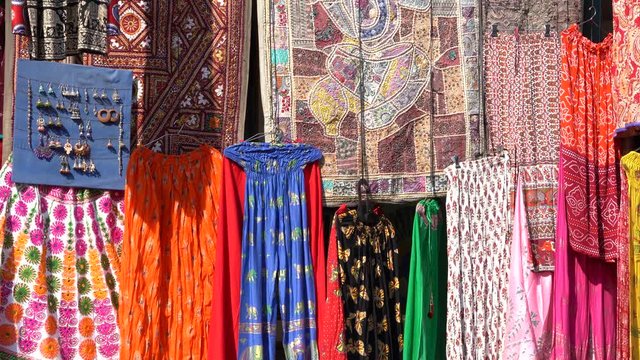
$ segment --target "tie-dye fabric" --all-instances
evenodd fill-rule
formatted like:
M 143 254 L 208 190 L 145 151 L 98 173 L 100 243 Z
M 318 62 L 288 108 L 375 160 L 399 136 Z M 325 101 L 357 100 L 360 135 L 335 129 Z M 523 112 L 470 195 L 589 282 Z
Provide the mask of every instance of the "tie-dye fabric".
M 118 359 L 120 339 L 116 316 L 119 298 L 118 289 L 118 272 L 123 234 L 123 194 L 119 192 L 105 192 L 77 189 L 22 185 L 12 183 L 11 158 L 0 171 L 0 243 L 2 247 L 2 260 L 0 266 L 0 353 L 18 356 L 23 359 Z

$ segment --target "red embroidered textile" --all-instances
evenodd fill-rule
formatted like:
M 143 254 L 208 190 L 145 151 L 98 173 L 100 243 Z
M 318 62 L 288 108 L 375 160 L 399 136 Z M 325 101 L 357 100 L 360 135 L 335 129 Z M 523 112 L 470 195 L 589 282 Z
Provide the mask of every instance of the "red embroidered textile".
M 562 75 L 560 93 L 561 115 L 561 152 L 565 181 L 559 185 L 563 186 L 566 196 L 568 233 L 570 246 L 578 253 L 607 260 L 617 259 L 618 212 L 620 188 L 619 169 L 614 147 L 613 135 L 616 125 L 612 108 L 611 77 L 611 49 L 612 39 L 610 35 L 601 43 L 593 43 L 582 35 L 577 25 L 573 25 L 562 33 Z
M 208 360 L 237 360 L 238 344 L 238 328 L 240 308 L 241 249 L 244 206 L 244 196 L 246 176 L 242 168 L 231 160 L 224 158 L 218 224 L 218 241 L 216 248 L 214 292 L 212 307 L 212 318 L 209 329 Z M 319 162 L 314 162 L 305 168 L 305 185 L 309 214 L 309 232 L 311 240 L 311 253 L 315 277 L 317 298 L 326 292 L 325 279 L 325 256 L 322 220 L 322 198 Z M 326 312 L 318 300 L 317 322 L 319 325 L 326 316 L 335 319 L 335 314 Z M 318 337 L 322 333 L 318 328 Z

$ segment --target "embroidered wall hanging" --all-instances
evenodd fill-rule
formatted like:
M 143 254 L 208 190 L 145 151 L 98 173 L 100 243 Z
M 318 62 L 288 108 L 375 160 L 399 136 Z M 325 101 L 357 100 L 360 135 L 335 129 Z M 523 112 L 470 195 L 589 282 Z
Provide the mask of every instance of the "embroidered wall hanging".
M 476 0 L 383 0 L 359 2 L 353 0 L 319 1 L 312 3 L 276 0 L 271 6 L 265 1 L 258 1 L 262 38 L 261 74 L 266 117 L 265 127 L 268 131 L 276 124 L 289 136 L 320 148 L 324 152 L 323 181 L 326 203 L 335 204 L 355 197 L 359 166 L 360 76 L 359 38 L 361 39 L 366 83 L 364 92 L 367 166 L 373 194 L 377 200 L 390 201 L 416 200 L 432 193 L 444 194 L 447 182 L 441 170 L 451 163 L 451 157 L 457 155 L 462 159 L 480 150 L 483 143 L 479 107 L 477 54 L 478 50 L 478 6 Z
M 130 71 L 105 69 L 76 65 L 20 60 L 17 65 L 14 122 L 14 182 L 21 183 L 102 189 L 123 189 L 125 172 L 129 156 L 130 142 L 132 75 Z
M 132 70 L 137 94 L 133 107 L 133 111 L 137 126 L 137 132 L 133 134 L 134 142 L 139 138 L 145 144 L 167 133 L 176 134 L 182 127 L 181 134 L 190 136 L 173 135 L 149 145 L 156 151 L 174 154 L 192 150 L 199 145 L 193 141 L 193 135 L 220 150 L 243 139 L 248 75 L 248 34 L 245 29 L 250 23 L 250 6 L 245 6 L 245 0 L 230 1 L 226 0 L 207 1 L 203 0 L 182 1 L 150 0 L 145 2 L 123 1 L 120 10 L 120 35 L 111 38 L 108 56 L 86 55 L 84 62 L 90 65 Z

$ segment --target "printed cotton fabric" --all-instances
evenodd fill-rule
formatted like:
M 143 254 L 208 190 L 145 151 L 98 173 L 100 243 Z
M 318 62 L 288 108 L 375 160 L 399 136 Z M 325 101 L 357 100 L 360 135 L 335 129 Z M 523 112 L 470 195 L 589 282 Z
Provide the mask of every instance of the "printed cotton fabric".
M 362 111 L 364 116 L 368 173 L 372 191 L 377 200 L 393 202 L 418 200 L 436 193 L 443 195 L 447 187 L 443 170 L 456 154 L 463 160 L 484 148 L 484 134 L 480 110 L 478 54 L 479 42 L 479 0 L 441 0 L 432 2 L 411 0 L 322 0 L 313 2 L 257 1 L 261 39 L 262 103 L 265 107 L 265 128 L 270 129 L 277 125 L 290 139 L 299 139 L 323 150 L 323 186 L 326 204 L 337 205 L 355 198 L 360 162 L 359 127 Z M 362 39 L 364 70 L 364 110 L 360 106 L 360 60 L 358 38 Z M 362 15 L 362 32 L 358 31 L 359 8 Z
M 117 281 L 121 279 L 120 259 L 123 249 L 123 194 L 119 192 L 103 192 L 90 190 L 13 184 L 11 157 L 0 172 L 0 241 L 2 248 L 0 302 L 0 357 L 15 357 L 21 359 L 117 359 L 120 342 L 117 314 L 120 299 Z
M 505 334 L 508 285 L 508 269 L 510 262 L 511 229 L 509 205 L 509 187 L 510 176 L 508 168 L 509 158 L 505 157 L 488 157 L 480 160 L 461 162 L 458 167 L 452 164 L 445 170 L 450 186 L 447 195 L 447 245 L 448 267 L 446 353 L 446 359 L 499 359 L 502 350 Z
M 626 302 L 621 305 L 629 304 L 626 311 L 619 312 L 620 317 L 625 315 L 626 319 L 620 319 L 618 323 L 624 323 L 627 333 L 620 335 L 628 338 L 627 342 L 619 342 L 620 346 L 627 349 L 618 348 L 618 352 L 628 353 L 630 348 L 630 356 L 624 358 L 640 359 L 640 154 L 636 152 L 630 152 L 621 159 L 628 183 L 628 188 L 626 208 L 621 208 L 621 212 L 628 211 L 628 232 L 626 237 L 627 241 L 624 246 L 627 253 L 625 257 L 620 257 L 618 262 L 626 264 L 626 273 L 618 273 L 618 277 L 623 276 L 624 280 L 618 282 L 619 301 Z
M 397 243 L 394 227 L 379 209 L 375 210 L 377 218 L 375 224 L 365 224 L 358 217 L 357 210 L 349 210 L 337 215 L 337 225 L 339 271 L 345 319 L 345 346 L 348 359 L 402 359 L 403 333 L 400 299 L 400 290 Z
M 60 60 L 71 55 L 76 55 L 82 52 L 107 53 L 107 36 L 118 34 L 118 0 L 18 0 L 12 2 L 12 10 L 13 14 L 12 23 L 14 34 L 28 35 L 31 41 L 30 46 L 31 57 L 35 59 L 52 60 Z
M 415 213 L 412 238 L 411 261 L 409 277 L 404 334 L 404 340 L 403 359 L 408 360 L 434 360 L 446 358 L 445 349 L 447 278 L 446 231 L 443 213 L 437 200 L 423 200 L 418 203 Z
M 620 170 L 621 174 L 621 195 L 620 204 L 619 233 L 617 246 L 618 252 L 617 271 L 616 275 L 617 281 L 617 299 L 616 303 L 617 311 L 616 352 L 619 359 L 630 359 L 630 333 L 629 329 L 630 323 L 630 280 L 630 261 L 625 261 L 625 259 L 630 259 L 630 243 L 631 233 L 629 224 L 630 218 L 630 206 L 629 185 L 624 164 L 633 164 L 632 159 L 623 157 L 621 161 L 622 166 Z
M 559 100 L 560 72 L 560 41 L 554 32 L 548 38 L 542 33 L 519 34 L 500 34 L 496 37 L 486 36 L 484 49 L 486 88 L 486 113 L 489 126 L 490 147 L 494 150 L 501 145 L 510 154 L 513 177 L 512 185 L 522 180 L 526 213 L 526 223 L 529 234 L 531 260 L 526 262 L 536 271 L 553 271 L 557 183 L 557 168 L 560 138 L 559 130 L 560 116 Z
M 277 316 L 279 312 L 283 321 L 284 347 L 287 359 L 318 358 L 316 323 L 316 298 L 313 266 L 310 248 L 309 223 L 303 168 L 309 163 L 319 160 L 323 156 L 319 150 L 303 144 L 275 145 L 245 142 L 225 149 L 224 155 L 239 164 L 245 171 L 247 181 L 242 234 L 242 291 L 240 297 L 240 314 L 238 359 L 252 359 L 256 358 L 275 359 Z
M 630 130 L 636 130 L 640 124 L 638 118 L 640 114 L 640 24 L 638 20 L 640 13 L 640 3 L 632 0 L 612 0 L 614 30 L 612 50 L 612 81 L 614 110 L 616 117 L 617 134 Z
M 522 186 L 523 180 L 517 182 L 514 214 L 513 235 L 511 250 L 508 289 L 507 326 L 505 332 L 504 346 L 501 358 L 517 360 L 523 359 L 534 360 L 545 360 L 550 358 L 552 326 L 549 316 L 553 283 L 552 282 L 552 272 L 537 273 L 532 271 L 528 265 L 530 260 L 529 249 L 529 234 L 527 226 L 527 217 Z
M 118 316 L 122 339 L 120 359 L 201 359 L 206 357 L 208 327 L 211 316 L 215 251 L 217 238 L 216 229 L 222 157 L 218 150 L 205 145 L 185 155 L 167 155 L 155 153 L 141 146 L 132 153 L 127 171 L 127 181 L 125 191 L 125 236 L 120 272 L 126 274 L 121 281 L 122 298 Z
M 583 36 L 577 25 L 573 25 L 562 33 L 562 72 L 560 98 L 561 110 L 561 157 L 565 180 L 559 184 L 565 188 L 561 200 L 566 202 L 566 218 L 568 229 L 569 243 L 575 252 L 606 260 L 612 260 L 617 257 L 618 213 L 620 188 L 619 171 L 614 145 L 613 134 L 616 127 L 612 106 L 611 87 L 611 49 L 612 39 L 610 35 L 601 43 L 596 44 Z

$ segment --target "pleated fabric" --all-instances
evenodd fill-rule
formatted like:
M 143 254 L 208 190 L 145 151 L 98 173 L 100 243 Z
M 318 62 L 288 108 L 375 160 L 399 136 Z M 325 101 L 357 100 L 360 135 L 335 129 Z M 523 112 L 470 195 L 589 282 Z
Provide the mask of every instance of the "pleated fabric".
M 218 241 L 216 247 L 216 268 L 214 282 L 217 288 L 226 290 L 214 292 L 212 317 L 209 330 L 208 349 L 208 360 L 237 360 L 239 336 L 241 263 L 242 228 L 246 188 L 246 175 L 242 167 L 228 158 L 224 158 L 220 199 L 220 209 L 218 223 Z M 322 188 L 320 162 L 314 162 L 305 166 L 304 173 L 309 221 L 309 232 L 311 247 L 311 254 L 316 282 L 316 290 L 324 289 L 326 285 L 317 282 L 327 278 L 322 273 L 326 272 L 324 240 L 322 222 Z M 333 318 L 333 314 L 318 303 L 317 320 L 319 324 L 326 323 L 328 318 Z M 322 336 L 324 329 L 319 329 L 318 336 Z
M 405 315 L 404 340 L 403 359 L 408 360 L 418 359 L 427 360 L 446 359 L 445 351 L 446 329 L 446 295 L 447 289 L 446 227 L 440 205 L 436 200 L 421 200 L 417 205 L 413 226 L 410 270 L 408 282 L 408 291 Z
M 619 263 L 626 263 L 627 270 L 626 274 L 617 274 L 626 278 L 626 282 L 620 280 L 618 291 L 624 295 L 618 297 L 620 302 L 628 304 L 628 308 L 626 314 L 620 311 L 620 316 L 626 316 L 626 321 L 618 320 L 622 323 L 628 321 L 626 328 L 628 332 L 620 335 L 628 337 L 628 343 L 621 342 L 621 345 L 626 347 L 629 343 L 631 359 L 640 359 L 640 154 L 634 151 L 627 154 L 621 159 L 621 163 L 626 173 L 626 177 L 628 181 L 628 194 L 627 198 L 629 207 L 625 208 L 621 208 L 621 212 L 628 211 L 628 220 L 629 230 L 627 238 L 627 242 L 623 245 L 626 249 L 628 254 L 622 254 L 620 255 L 628 255 L 619 259 Z M 618 349 L 619 353 L 623 352 L 629 349 Z
M 596 359 L 614 359 L 616 355 L 616 286 L 616 266 L 613 262 L 618 256 L 620 172 L 612 135 L 615 129 L 611 98 L 611 35 L 598 45 L 583 37 L 577 25 L 573 25 L 562 33 L 562 75 L 560 96 L 561 112 L 561 134 L 557 223 L 553 301 L 553 313 L 554 335 L 552 356 L 556 359 L 587 359 L 594 355 Z
M 546 360 L 550 357 L 552 328 L 549 316 L 552 291 L 552 272 L 534 272 L 530 263 L 531 259 L 529 253 L 529 234 L 527 224 L 527 217 L 523 191 L 523 181 L 519 180 L 516 187 L 516 193 L 513 228 L 513 239 L 511 245 L 511 250 L 508 286 L 507 326 L 505 332 L 504 346 L 502 352 L 502 359 L 517 360 Z
M 506 156 L 493 156 L 478 160 L 461 162 L 459 167 L 452 165 L 445 169 L 449 183 L 449 189 L 447 193 L 447 247 L 448 265 L 446 358 L 450 360 L 473 359 L 500 359 L 505 335 L 508 281 L 508 271 L 510 260 L 511 229 L 509 206 L 510 173 L 508 168 L 509 160 Z
M 123 193 L 58 187 L 34 186 L 12 183 L 11 156 L 0 172 L 0 250 L 2 254 L 0 266 L 0 358 L 27 359 L 118 359 L 120 337 L 116 318 L 119 300 L 118 281 L 123 276 L 119 269 L 123 238 Z
M 121 283 L 122 300 L 118 315 L 122 338 L 121 359 L 203 359 L 206 355 L 208 326 L 211 318 L 211 309 L 216 239 L 216 223 L 218 211 L 222 156 L 215 148 L 204 145 L 190 153 L 182 155 L 167 155 L 155 153 L 146 148 L 139 148 L 132 153 L 128 167 L 125 194 L 126 217 L 121 272 L 126 275 Z

